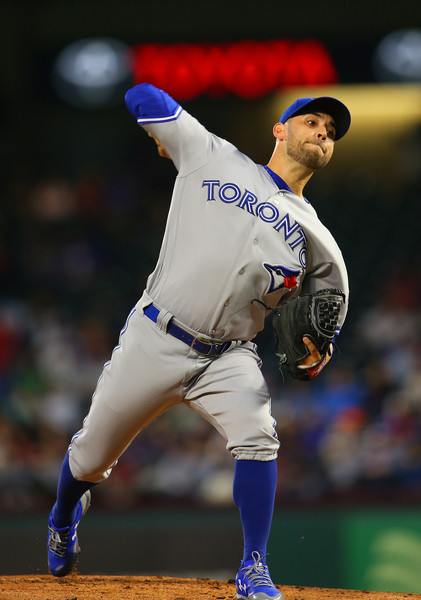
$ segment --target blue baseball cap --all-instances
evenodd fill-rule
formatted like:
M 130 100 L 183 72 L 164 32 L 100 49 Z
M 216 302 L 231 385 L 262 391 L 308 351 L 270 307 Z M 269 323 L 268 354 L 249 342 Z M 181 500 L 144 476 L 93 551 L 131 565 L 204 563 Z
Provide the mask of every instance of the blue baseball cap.
M 318 112 L 322 112 L 330 115 L 334 119 L 336 128 L 336 135 L 335 140 L 338 140 L 346 134 L 350 126 L 351 120 L 351 116 L 347 107 L 341 102 L 335 98 L 331 97 L 305 97 L 298 99 L 285 110 L 280 119 L 280 123 L 284 123 L 290 118 L 302 114 Z

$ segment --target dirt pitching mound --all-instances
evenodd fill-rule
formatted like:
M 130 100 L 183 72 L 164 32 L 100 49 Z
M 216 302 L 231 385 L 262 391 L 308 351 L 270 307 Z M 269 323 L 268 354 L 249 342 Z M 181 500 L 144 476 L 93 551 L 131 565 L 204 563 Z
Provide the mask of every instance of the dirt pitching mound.
M 60 580 L 49 575 L 0 576 L 0 600 L 196 600 L 235 600 L 235 585 L 233 580 L 225 581 L 206 579 L 191 579 L 160 576 L 153 577 L 143 576 L 100 576 L 70 575 Z M 348 600 L 403 600 L 407 598 L 411 600 L 421 600 L 421 595 L 405 593 L 387 593 L 383 592 L 312 588 L 299 586 L 279 586 L 286 600 L 329 600 L 333 599 Z

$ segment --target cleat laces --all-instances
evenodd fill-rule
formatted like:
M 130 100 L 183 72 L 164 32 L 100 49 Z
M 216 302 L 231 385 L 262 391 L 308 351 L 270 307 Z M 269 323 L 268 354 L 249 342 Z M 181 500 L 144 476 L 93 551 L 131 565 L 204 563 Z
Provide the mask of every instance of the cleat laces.
M 272 587 L 273 583 L 270 577 L 269 573 L 268 566 L 261 562 L 267 555 L 261 557 L 257 551 L 252 552 L 252 556 L 254 563 L 249 566 L 245 567 L 241 569 L 249 579 L 252 584 L 256 587 L 263 586 L 267 586 Z
M 49 548 L 52 553 L 57 556 L 61 558 L 65 558 L 67 551 L 67 547 L 70 530 L 60 533 L 53 528 L 49 527 L 50 534 L 49 543 Z

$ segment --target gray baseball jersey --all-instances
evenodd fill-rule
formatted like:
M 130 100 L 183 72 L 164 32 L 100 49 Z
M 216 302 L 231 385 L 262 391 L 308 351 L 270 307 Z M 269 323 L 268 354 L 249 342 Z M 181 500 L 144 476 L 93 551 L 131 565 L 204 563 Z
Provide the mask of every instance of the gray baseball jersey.
M 163 244 L 156 268 L 148 280 L 147 289 L 151 297 L 191 328 L 214 338 L 250 340 L 264 327 L 265 309 L 252 300 L 259 299 L 271 306 L 299 294 L 300 290 L 313 291 L 328 287 L 341 288 L 348 297 L 348 278 L 341 252 L 331 234 L 318 218 L 316 212 L 309 202 L 297 196 L 278 178 L 278 184 L 264 167 L 256 164 L 228 142 L 208 132 L 196 119 L 183 110 L 175 121 L 144 124 L 145 129 L 158 139 L 168 151 L 178 171 Z M 345 318 L 345 307 L 340 320 L 340 326 Z

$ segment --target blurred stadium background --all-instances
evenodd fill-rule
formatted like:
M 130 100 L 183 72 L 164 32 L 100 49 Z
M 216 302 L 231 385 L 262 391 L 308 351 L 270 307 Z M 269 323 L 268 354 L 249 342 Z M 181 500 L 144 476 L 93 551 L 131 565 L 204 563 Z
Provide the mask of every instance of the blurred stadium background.
M 408 2 L 283 3 L 219 2 L 210 3 L 71 0 L 1 1 L 0 155 L 1 173 L 0 250 L 0 574 L 45 572 L 45 521 L 54 497 L 60 464 L 71 435 L 81 424 L 97 379 L 131 307 L 135 304 L 158 255 L 175 172 L 173 165 L 159 158 L 152 143 L 135 125 L 123 102 L 125 89 L 143 77 L 154 79 L 214 132 L 229 139 L 257 162 L 266 163 L 272 149 L 271 127 L 288 103 L 300 95 L 337 95 L 351 108 L 353 123 L 349 135 L 338 144 L 331 166 L 308 185 L 307 194 L 343 250 L 351 278 L 351 307 L 334 365 L 309 386 L 279 379 L 269 329 L 257 338 L 273 400 L 273 410 L 282 444 L 275 516 L 270 548 L 273 579 L 290 584 L 421 592 L 421 263 L 421 5 Z M 231 494 L 233 464 L 217 434 L 184 407 L 178 407 L 150 426 L 128 450 L 107 482 L 95 490 L 93 510 L 83 527 L 83 573 L 172 573 L 232 576 L 238 564 L 241 533 Z

